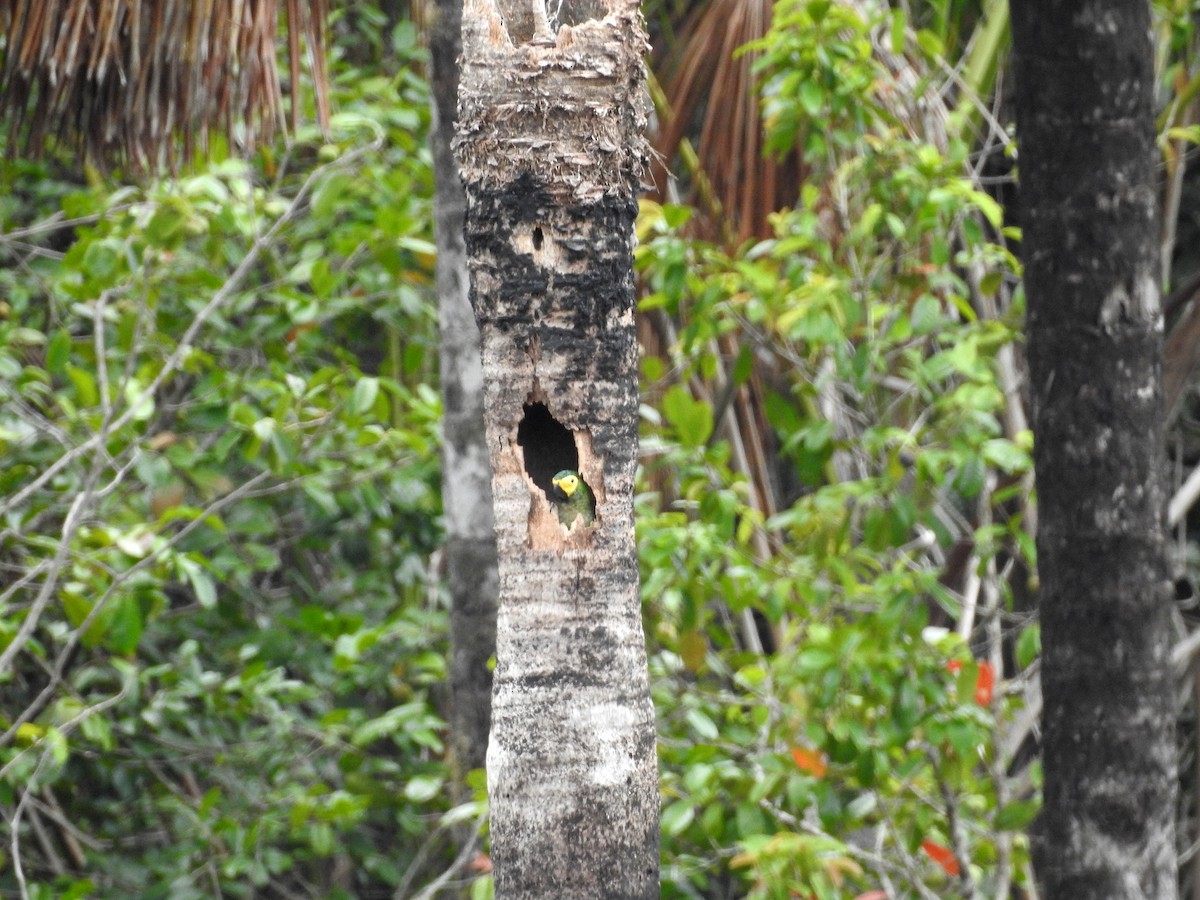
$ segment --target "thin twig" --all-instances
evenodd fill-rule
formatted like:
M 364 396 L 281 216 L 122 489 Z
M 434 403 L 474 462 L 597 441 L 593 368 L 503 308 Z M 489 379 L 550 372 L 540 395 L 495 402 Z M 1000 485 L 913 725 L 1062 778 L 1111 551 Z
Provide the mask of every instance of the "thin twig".
M 1182 522 L 1184 518 L 1200 496 L 1200 466 L 1197 466 L 1170 499 L 1168 506 L 1168 526 L 1173 527 Z
M 35 224 L 5 232 L 0 231 L 0 245 L 15 243 L 21 239 L 72 228 L 77 226 L 94 224 L 106 216 L 124 212 L 132 208 L 132 203 L 113 207 L 101 213 L 64 219 L 64 214 L 59 211 Z
M 20 844 L 20 821 L 31 793 L 35 788 L 37 781 L 42 769 L 49 758 L 49 754 L 43 752 L 32 774 L 21 792 L 20 798 L 9 822 L 11 830 L 10 844 L 13 868 L 22 900 L 29 900 L 30 896 L 21 861 Z
M 75 496 L 62 526 L 60 543 L 46 578 L 37 596 L 21 623 L 16 635 L 0 654 L 0 673 L 6 672 L 14 658 L 25 646 L 37 625 L 41 615 L 50 601 L 58 582 L 58 575 L 62 568 L 85 508 L 90 502 L 95 479 L 98 473 L 93 465 L 86 478 L 83 490 Z M 1 747 L 6 741 L 0 740 Z M 10 731 L 16 729 L 15 724 Z
M 198 313 L 185 331 L 175 349 L 143 393 L 143 396 L 153 396 L 166 380 L 178 370 L 192 352 L 194 340 L 210 318 L 226 303 L 252 270 L 265 250 L 269 248 L 282 228 L 300 213 L 303 201 L 311 192 L 315 183 L 328 171 L 348 166 L 380 146 L 378 140 L 356 149 L 310 173 L 287 208 L 264 235 L 255 239 L 249 250 L 227 280 Z M 18 506 L 79 457 L 105 444 L 106 437 L 99 432 L 59 458 L 28 484 L 0 505 L 0 516 Z M 109 431 L 116 431 L 128 424 L 138 412 L 139 403 L 136 398 L 110 426 Z
M 64 736 L 70 734 L 81 723 L 92 716 L 104 711 L 123 700 L 127 696 L 129 689 L 128 683 L 124 682 L 118 693 L 82 710 L 70 719 L 55 727 Z M 0 769 L 0 781 L 6 776 L 18 760 L 41 745 L 42 741 L 40 740 L 16 753 L 13 758 Z M 34 784 L 31 779 L 30 785 Z
M 62 680 L 66 662 L 85 633 L 102 611 L 105 605 L 117 589 L 136 574 L 159 560 L 164 552 L 180 542 L 211 515 L 243 496 L 243 492 L 250 489 L 269 475 L 261 471 L 237 488 L 213 502 L 199 515 L 170 537 L 163 546 L 148 554 L 128 569 L 118 574 L 109 585 L 104 594 L 96 600 L 86 617 L 71 633 L 57 659 L 54 670 L 49 680 L 32 704 L 16 718 L 0 737 L 0 747 L 5 746 L 11 741 L 20 725 L 31 720 L 49 700 Z M 56 556 L 56 565 L 46 583 L 52 587 L 58 580 L 53 575 L 62 565 Z M 60 547 L 58 556 L 64 556 L 65 541 Z M 25 621 L 35 618 L 31 609 Z M 39 616 L 44 608 L 43 604 L 36 610 Z M 16 638 L 5 653 L 18 643 Z
M 422 890 L 413 896 L 413 900 L 429 900 L 465 867 L 478 845 L 482 828 L 487 819 L 488 812 L 485 807 L 476 819 L 471 835 L 464 843 L 455 859 L 448 868 Z M 447 827 L 440 823 L 432 836 L 426 841 L 393 895 L 394 900 L 403 900 L 410 884 L 418 873 L 424 861 L 422 857 L 428 855 L 428 851 L 432 846 L 432 840 Z

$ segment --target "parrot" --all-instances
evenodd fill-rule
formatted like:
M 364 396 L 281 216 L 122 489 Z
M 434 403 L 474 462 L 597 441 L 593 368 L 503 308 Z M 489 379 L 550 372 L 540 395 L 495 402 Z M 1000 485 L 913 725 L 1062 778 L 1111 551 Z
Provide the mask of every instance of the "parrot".
M 560 524 L 570 528 L 577 519 L 582 518 L 584 525 L 591 525 L 594 520 L 594 502 L 591 491 L 578 472 L 571 470 L 562 470 L 552 480 L 555 498 L 554 504 Z

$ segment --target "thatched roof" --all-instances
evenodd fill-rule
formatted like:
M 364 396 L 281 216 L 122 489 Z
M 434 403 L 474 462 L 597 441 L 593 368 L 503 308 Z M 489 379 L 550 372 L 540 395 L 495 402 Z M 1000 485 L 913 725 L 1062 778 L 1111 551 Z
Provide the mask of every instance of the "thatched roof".
M 243 149 L 271 136 L 284 121 L 276 42 L 281 4 L 286 8 L 291 89 L 299 83 L 303 42 L 316 89 L 318 116 L 323 126 L 328 121 L 324 33 L 328 0 L 0 0 L 0 115 L 9 128 L 9 150 L 36 155 L 44 151 L 49 137 L 77 149 L 92 166 L 122 161 L 137 169 L 152 169 L 188 161 L 196 149 L 204 150 L 212 130 L 225 131 Z M 294 128 L 298 118 L 294 96 L 292 114 Z

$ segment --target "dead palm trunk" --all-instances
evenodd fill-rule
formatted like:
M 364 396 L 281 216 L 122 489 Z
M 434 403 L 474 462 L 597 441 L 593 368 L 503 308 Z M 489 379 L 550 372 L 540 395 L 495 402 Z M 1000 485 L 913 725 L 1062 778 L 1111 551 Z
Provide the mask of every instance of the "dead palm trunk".
M 1044 898 L 1173 898 L 1177 894 L 1174 833 L 1175 755 L 1169 624 L 1170 601 L 1164 538 L 1164 434 L 1161 383 L 1162 317 L 1160 302 L 1153 102 L 1155 95 L 1149 3 L 1118 0 L 1011 0 L 1013 36 L 1036 477 L 1039 498 L 1038 563 L 1041 585 L 1044 805 L 1033 849 Z
M 483 767 L 489 729 L 492 680 L 489 662 L 495 651 L 497 568 L 490 467 L 483 428 L 483 386 L 478 332 L 468 298 L 468 278 L 463 229 L 465 199 L 450 145 L 456 117 L 462 0 L 436 0 L 430 31 L 431 75 L 434 115 L 431 143 L 436 183 L 435 222 L 440 342 L 440 378 L 443 401 L 443 505 L 446 531 L 445 558 L 450 594 L 451 743 L 458 774 Z
M 638 412 L 632 237 L 636 193 L 645 164 L 642 54 L 646 43 L 636 0 L 565 0 L 556 41 L 538 28 L 509 37 L 494 0 L 468 0 L 465 6 L 458 152 L 468 199 L 466 230 L 475 314 L 482 332 L 486 430 L 492 466 L 500 578 L 497 655 L 488 766 L 493 861 L 499 898 L 658 897 L 658 801 L 654 717 L 648 687 L 632 515 Z M 595 523 L 561 526 L 551 504 L 553 475 L 576 468 L 595 494 Z

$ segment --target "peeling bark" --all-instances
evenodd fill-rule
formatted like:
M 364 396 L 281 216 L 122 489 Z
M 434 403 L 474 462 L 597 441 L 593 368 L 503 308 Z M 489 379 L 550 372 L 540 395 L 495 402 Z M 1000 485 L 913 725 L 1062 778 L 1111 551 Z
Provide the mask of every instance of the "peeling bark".
M 444 554 L 450 592 L 450 742 L 457 774 L 484 767 L 490 720 L 492 677 L 488 662 L 494 653 L 498 580 L 489 459 L 484 435 L 482 375 L 479 334 L 468 297 L 468 278 L 463 223 L 466 202 L 451 146 L 456 117 L 462 0 L 437 0 L 430 30 L 431 75 L 434 118 L 431 141 L 436 183 L 435 208 L 440 344 L 440 376 L 443 404 L 443 504 L 446 532 Z
M 635 199 L 645 165 L 643 69 L 644 33 L 636 0 L 604 0 L 604 18 L 584 19 L 596 0 L 566 1 L 553 44 L 535 34 L 510 36 L 494 0 L 468 0 L 464 9 L 464 49 L 457 148 L 468 199 L 466 231 L 474 311 L 482 333 L 487 437 L 491 461 L 500 568 L 500 603 L 488 773 L 493 862 L 499 898 L 638 898 L 658 896 L 658 798 L 654 717 L 649 695 L 632 516 L 638 405 L 632 252 Z M 595 523 L 560 526 L 551 504 L 551 478 L 562 469 L 577 469 L 596 497 Z
M 1012 0 L 1014 52 L 1036 474 L 1040 513 L 1037 543 L 1042 591 L 1044 808 L 1034 835 L 1035 863 L 1045 898 L 1172 898 L 1177 896 L 1173 815 L 1176 784 L 1169 656 L 1169 589 L 1164 545 L 1163 426 L 1161 383 L 1162 320 L 1158 284 L 1152 54 L 1149 3 L 1118 0 Z

